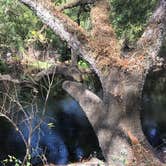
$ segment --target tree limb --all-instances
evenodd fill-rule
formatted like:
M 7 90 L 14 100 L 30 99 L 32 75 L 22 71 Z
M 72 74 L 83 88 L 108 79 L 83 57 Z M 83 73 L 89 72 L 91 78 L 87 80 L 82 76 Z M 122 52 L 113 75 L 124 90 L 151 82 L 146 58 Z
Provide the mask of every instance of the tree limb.
M 71 65 L 73 66 L 77 66 L 78 58 L 78 54 L 71 49 Z
M 95 124 L 98 124 L 98 121 L 102 115 L 105 111 L 104 110 L 105 107 L 103 101 L 97 96 L 92 92 L 84 87 L 81 83 L 78 83 L 70 81 L 65 81 L 63 84 L 63 89 L 67 91 L 76 101 L 78 101 L 84 112 L 85 112 L 88 119 L 94 128 L 94 130 L 98 131 L 98 126 Z
M 69 47 L 71 47 L 73 51 L 77 52 L 78 54 L 91 64 L 95 71 L 98 72 L 98 70 L 96 66 L 95 59 L 92 55 L 91 48 L 91 46 L 89 46 L 89 36 L 87 36 L 85 31 L 75 22 L 69 18 L 69 17 L 58 11 L 59 10 L 55 8 L 51 2 L 47 1 L 47 2 L 40 0 L 20 0 L 20 1 L 31 8 L 41 20 L 44 24 L 48 25 L 61 39 L 66 41 Z
M 92 32 L 91 30 L 92 40 L 92 44 L 96 53 L 97 57 L 96 58 L 96 63 L 98 64 L 98 68 L 100 68 L 100 66 L 110 66 L 113 62 L 120 54 L 120 48 L 114 31 L 112 26 L 111 26 L 109 17 L 110 9 L 110 5 L 108 1 L 109 0 L 98 0 L 92 8 L 90 14 L 92 26 Z
M 113 34 L 114 32 L 112 28 L 111 31 L 108 27 L 110 26 L 109 11 L 110 13 L 110 5 L 108 1 L 109 0 L 99 0 L 95 3 L 94 7 L 92 7 L 90 15 L 92 24 L 92 28 L 95 29 L 97 29 L 98 31 L 99 27 L 101 31 L 103 31 L 102 28 L 106 26 L 109 26 L 107 27 L 109 31 Z M 99 35 L 97 34 L 99 33 L 95 34 L 95 35 Z
M 82 80 L 81 73 L 75 66 L 71 67 L 73 66 L 69 66 L 61 64 L 61 65 L 52 66 L 49 68 L 40 72 L 35 76 L 34 81 L 37 82 L 38 82 L 43 78 L 47 76 L 52 75 L 58 74 L 63 75 L 63 76 L 71 79 L 72 80 L 78 81 L 80 82 Z
M 30 7 L 43 22 L 44 23 L 48 25 L 55 33 L 61 37 L 61 39 L 67 41 L 70 46 L 73 47 L 74 44 L 78 46 L 78 44 L 82 44 L 83 40 L 88 40 L 88 36 L 87 36 L 85 31 L 80 27 L 72 20 L 68 17 L 57 10 L 53 4 L 49 1 L 48 0 L 45 4 L 42 0 L 21 0 L 19 1 Z M 76 42 L 77 40 L 77 44 Z
M 107 112 L 105 108 L 105 106 L 103 102 L 100 98 L 90 91 L 83 86 L 82 84 L 74 82 L 69 81 L 65 81 L 63 84 L 63 89 L 67 91 L 80 105 L 85 113 L 93 128 L 98 138 L 100 146 L 102 150 L 104 158 L 109 160 L 109 163 L 111 160 L 111 156 L 110 158 L 111 151 L 109 154 L 110 145 L 111 147 L 111 141 L 114 144 L 112 141 L 115 141 L 116 146 L 120 142 L 116 143 L 117 140 L 121 142 L 120 139 L 113 136 L 114 130 L 119 130 L 118 125 L 119 120 L 119 116 L 117 116 L 117 111 L 120 112 L 119 111 L 119 105 L 117 104 L 116 106 L 112 105 L 113 110 L 115 109 L 116 111 L 112 112 Z M 113 165 L 112 162 L 108 164 Z M 117 146 L 113 147 L 116 148 L 116 147 Z
M 166 34 L 166 1 L 164 0 L 160 0 L 158 5 L 151 17 L 149 21 L 148 25 L 140 39 L 139 39 L 137 44 L 139 49 L 143 49 L 150 58 L 151 56 L 152 62 L 152 63 L 156 62 L 156 58 L 159 52 L 163 42 L 165 34 Z

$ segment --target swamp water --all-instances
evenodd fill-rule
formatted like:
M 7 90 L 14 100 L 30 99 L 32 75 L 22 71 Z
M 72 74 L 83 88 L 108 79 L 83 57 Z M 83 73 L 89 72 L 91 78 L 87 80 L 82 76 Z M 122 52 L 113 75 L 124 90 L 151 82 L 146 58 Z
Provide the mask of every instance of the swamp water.
M 30 160 L 33 166 L 42 165 L 42 159 L 44 162 L 44 158 L 47 158 L 48 163 L 61 164 L 66 164 L 72 162 L 79 161 L 87 158 L 92 155 L 101 156 L 101 152 L 99 146 L 97 138 L 91 126 L 84 113 L 81 109 L 79 105 L 74 99 L 67 95 L 60 99 L 50 98 L 47 103 L 47 105 L 44 116 L 42 116 L 42 112 L 44 107 L 44 101 L 40 100 L 37 105 L 31 106 L 25 108 L 26 116 L 23 112 L 13 115 L 15 121 L 17 121 L 18 127 L 23 135 L 27 142 L 30 134 L 30 146 L 31 144 L 30 153 Z M 0 159 L 1 161 L 9 157 L 7 155 L 13 156 L 19 160 L 23 160 L 26 152 L 26 148 L 23 140 L 19 132 L 15 130 L 11 123 L 6 119 L 4 117 L 0 117 Z M 7 165 L 14 165 L 13 163 Z M 3 162 L 0 164 L 3 165 Z M 33 131 L 31 135 L 32 129 Z
M 143 131 L 149 142 L 154 148 L 154 149 L 158 154 L 158 152 L 165 156 L 166 156 L 166 72 L 163 72 L 159 71 L 153 73 L 148 76 L 146 81 L 145 84 L 143 94 L 143 102 L 141 115 L 142 125 Z

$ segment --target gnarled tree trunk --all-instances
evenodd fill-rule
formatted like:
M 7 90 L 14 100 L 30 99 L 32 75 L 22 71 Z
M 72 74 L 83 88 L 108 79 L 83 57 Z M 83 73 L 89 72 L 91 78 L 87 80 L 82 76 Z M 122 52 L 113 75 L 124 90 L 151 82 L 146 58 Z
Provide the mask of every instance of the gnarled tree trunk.
M 122 56 L 121 49 L 109 20 L 110 5 L 108 0 L 82 0 L 73 1 L 61 7 L 56 7 L 49 1 L 46 2 L 42 0 L 19 0 L 30 7 L 37 15 L 46 24 L 59 36 L 69 44 L 67 45 L 73 49 L 71 50 L 88 61 L 100 79 L 104 94 L 103 100 L 101 99 L 93 93 L 86 89 L 79 83 L 67 81 L 63 83 L 63 88 L 78 101 L 85 112 L 95 131 L 98 137 L 101 148 L 106 161 L 110 165 L 123 165 L 125 160 L 130 166 L 130 164 L 141 165 L 147 159 L 146 161 L 153 160 L 153 154 L 148 145 L 148 153 L 145 148 L 141 142 L 145 141 L 144 135 L 141 128 L 140 119 L 140 100 L 146 76 L 150 70 L 161 64 L 160 58 L 157 57 L 166 31 L 166 0 L 160 0 L 159 3 L 150 19 L 147 27 L 142 36 L 138 41 L 136 49 L 129 52 L 127 58 Z M 62 10 L 83 4 L 87 4 L 89 3 L 94 3 L 90 14 L 92 22 L 92 28 L 91 33 L 88 33 L 68 17 L 62 13 Z M 158 160 L 157 165 L 161 164 Z

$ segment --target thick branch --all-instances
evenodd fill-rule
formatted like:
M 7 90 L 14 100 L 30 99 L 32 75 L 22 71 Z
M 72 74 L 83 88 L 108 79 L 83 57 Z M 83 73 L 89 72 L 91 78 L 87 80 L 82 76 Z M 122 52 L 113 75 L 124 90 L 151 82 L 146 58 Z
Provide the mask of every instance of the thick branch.
M 69 46 L 74 47 L 76 47 L 82 44 L 82 42 L 84 42 L 88 40 L 87 35 L 86 37 L 86 32 L 73 21 L 68 17 L 60 12 L 58 12 L 52 3 L 48 1 L 46 2 L 41 1 L 43 0 L 35 0 L 37 1 L 31 0 L 19 0 L 23 3 L 32 8 L 32 9 L 43 22 L 44 23 L 48 25 L 52 30 L 64 40 L 68 42 Z
M 119 115 L 117 115 L 125 112 L 121 112 L 122 108 L 121 107 L 121 103 L 118 104 L 112 97 L 111 101 L 115 104 L 112 104 L 111 109 L 114 112 L 107 112 L 104 110 L 105 108 L 102 100 L 94 94 L 88 90 L 86 89 L 80 84 L 73 82 L 68 81 L 64 82 L 63 87 L 68 93 L 78 101 L 83 110 L 86 114 L 96 133 L 104 156 L 108 163 L 108 165 L 118 165 L 113 162 L 112 157 L 112 156 L 117 155 L 121 158 L 121 152 L 124 148 L 128 153 L 126 157 L 127 161 L 131 156 L 132 155 L 129 149 L 130 145 L 123 139 L 123 135 L 124 134 L 119 131 L 119 122 L 121 119 Z M 120 135 L 121 136 L 116 135 L 115 133 L 119 133 Z M 131 125 L 135 125 L 135 123 Z M 117 104 L 114 103 L 116 102 Z
M 163 40 L 166 33 L 166 1 L 164 0 L 160 0 L 160 2 L 158 5 L 158 6 L 151 17 L 147 27 L 144 32 L 142 36 L 139 40 L 138 43 L 138 47 L 144 50 L 149 57 L 151 57 L 151 58 L 154 63 L 162 45 Z
M 117 58 L 120 54 L 120 48 L 114 31 L 110 23 L 109 15 L 110 13 L 110 5 L 108 1 L 109 0 L 99 0 L 95 3 L 94 7 L 92 7 L 90 15 L 91 16 L 92 30 L 91 32 L 92 36 L 92 44 L 96 53 L 97 57 L 96 56 L 96 60 L 98 64 L 98 68 L 101 68 L 109 66 L 114 63 L 115 65 L 114 61 L 117 61 L 116 57 Z
M 61 65 L 52 66 L 48 69 L 42 71 L 37 74 L 34 79 L 37 82 L 41 80 L 41 79 L 50 75 L 53 75 L 58 74 L 63 75 L 63 76 L 72 80 L 75 80 L 80 82 L 82 80 L 81 73 L 75 66 L 71 67 L 73 66 L 69 66 L 61 64 Z
M 96 30 L 101 29 L 99 30 L 103 31 L 103 26 L 106 27 L 104 26 L 108 26 L 107 29 L 110 25 L 109 13 L 110 11 L 110 5 L 108 1 L 109 0 L 99 0 L 95 3 L 94 7 L 92 7 L 90 15 L 91 16 L 92 28 L 94 29 L 98 29 Z M 114 34 L 113 30 L 108 29 L 111 33 L 112 31 L 112 35 Z M 99 33 L 95 34 L 98 35 L 98 34 Z
M 100 146 L 103 152 L 104 157 L 107 158 L 107 151 L 108 147 L 107 146 L 107 142 L 111 140 L 112 134 L 110 130 L 109 126 L 107 123 L 107 117 L 106 113 L 105 106 L 102 100 L 92 92 L 85 88 L 82 84 L 74 82 L 69 81 L 65 81 L 63 84 L 63 89 L 67 91 L 80 105 L 85 113 L 95 132 L 98 138 Z M 106 119 L 106 123 L 105 121 Z
M 68 17 L 53 7 L 52 3 L 47 1 L 37 0 L 21 0 L 19 1 L 30 7 L 37 15 L 41 20 L 41 21 L 49 26 L 61 39 L 66 41 L 69 47 L 71 47 L 73 51 L 74 51 L 81 56 L 92 65 L 93 69 L 98 73 L 98 68 L 97 70 L 95 59 L 92 55 L 91 49 L 89 45 L 89 38 L 81 27 L 77 26 L 79 25 L 73 21 Z
M 101 118 L 103 112 L 104 114 L 104 111 L 103 111 L 105 107 L 103 101 L 97 96 L 92 92 L 84 87 L 82 84 L 74 82 L 69 81 L 65 81 L 63 84 L 63 89 L 67 91 L 70 95 L 76 99 L 76 101 L 78 101 L 80 105 L 86 114 L 89 120 L 96 131 L 97 133 L 98 127 L 96 124 L 98 124 L 99 116 L 99 114 Z

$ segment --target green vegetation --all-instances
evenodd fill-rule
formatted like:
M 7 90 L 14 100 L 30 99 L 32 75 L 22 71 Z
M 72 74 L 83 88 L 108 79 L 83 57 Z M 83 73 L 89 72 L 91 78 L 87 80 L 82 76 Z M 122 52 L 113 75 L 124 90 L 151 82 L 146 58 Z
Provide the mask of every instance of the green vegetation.
M 59 39 L 49 28 L 44 27 L 40 20 L 36 17 L 34 13 L 25 6 L 19 3 L 18 0 L 0 0 L 0 30 L 1 28 L 0 37 L 0 56 L 7 52 L 11 52 L 17 54 L 25 51 L 27 48 L 32 46 L 37 49 L 56 48 L 57 50 L 62 56 L 61 60 L 69 59 L 70 52 L 67 48 L 66 44 Z M 157 0 L 150 0 L 152 1 L 147 0 L 143 1 L 143 0 L 130 1 L 118 0 L 110 0 L 112 7 L 111 14 L 110 18 L 119 39 L 126 39 L 131 42 L 134 42 L 136 38 L 140 36 L 146 24 L 146 22 L 155 6 Z M 91 27 L 89 15 L 89 10 L 90 6 L 86 6 L 84 10 L 82 10 L 79 20 L 81 26 L 88 30 L 90 30 Z M 80 9 L 81 8 L 77 7 L 72 9 L 66 10 L 65 13 L 70 16 L 73 20 L 78 21 L 78 14 Z M 56 5 L 65 3 L 67 0 L 56 0 L 55 3 Z
M 48 48 L 46 47 L 52 48 L 56 48 L 59 53 L 63 55 L 65 53 L 65 49 L 66 45 L 48 28 L 44 27 L 42 23 L 35 15 L 32 11 L 25 6 L 21 4 L 18 0 L 0 0 L 0 30 L 1 28 L 0 35 L 0 53 L 1 57 L 8 52 L 10 52 L 13 54 L 10 56 L 15 56 L 17 53 L 20 57 L 22 53 L 23 53 L 30 47 L 31 47 L 42 50 Z
M 2 162 L 4 166 L 9 165 L 7 164 L 12 164 L 14 166 L 22 166 L 23 164 L 23 162 L 15 157 L 10 155 L 8 155 L 8 158 L 4 160 L 2 161 L 4 162 Z M 24 166 L 31 166 L 30 160 L 31 158 L 29 154 L 28 160 L 24 163 Z
M 121 38 L 125 38 L 130 41 L 128 42 L 133 42 L 141 35 L 144 28 L 148 20 L 148 19 L 152 13 L 152 11 L 154 8 L 157 2 L 157 0 L 110 0 L 111 3 L 113 7 L 112 6 L 111 14 L 111 18 L 113 25 L 118 37 Z
M 42 24 L 42 23 L 31 10 L 22 4 L 17 0 L 0 0 L 0 61 L 0 73 L 5 74 L 9 72 L 11 67 L 8 63 L 12 61 L 13 64 L 16 65 L 16 73 L 19 73 L 18 70 L 20 64 L 19 62 L 23 57 L 30 57 L 26 51 L 30 48 L 37 49 L 41 51 L 50 50 L 54 49 L 62 56 L 58 59 L 62 61 L 70 59 L 70 50 L 67 46 L 66 42 L 62 42 L 59 37 L 54 34 L 51 30 Z M 126 39 L 130 42 L 134 42 L 141 34 L 152 11 L 157 1 L 158 0 L 133 0 L 129 1 L 121 0 L 110 0 L 112 7 L 110 14 L 110 20 L 112 23 L 119 39 Z M 39 59 L 35 60 L 32 58 L 26 65 L 26 71 L 23 72 L 25 74 L 21 76 L 21 78 L 28 78 L 24 75 L 36 69 L 40 70 L 49 68 L 52 64 L 52 63 Z M 90 5 L 87 5 L 81 12 L 79 23 L 83 27 L 87 30 L 91 30 L 91 25 L 90 21 L 89 12 Z M 66 14 L 74 20 L 78 22 L 78 14 L 80 11 L 80 7 L 74 7 L 76 8 L 64 10 Z M 95 83 L 92 76 L 88 75 L 83 75 L 84 82 L 91 90 Z M 89 68 L 89 64 L 82 59 L 78 61 L 78 66 L 81 70 L 85 70 Z M 55 0 L 55 5 L 64 4 L 68 0 Z M 58 94 L 54 94 L 55 96 Z
M 7 73 L 8 71 L 8 67 L 4 60 L 0 59 L 0 73 L 3 74 Z
M 22 5 L 16 0 L 4 0 L 6 1 L 1 0 L 0 3 L 0 26 L 1 30 L 0 35 L 0 48 L 3 49 L 8 49 L 12 51 L 16 51 L 21 50 L 26 47 L 26 42 L 28 38 L 31 31 L 40 29 L 41 25 L 41 23 L 34 14 L 23 5 Z

